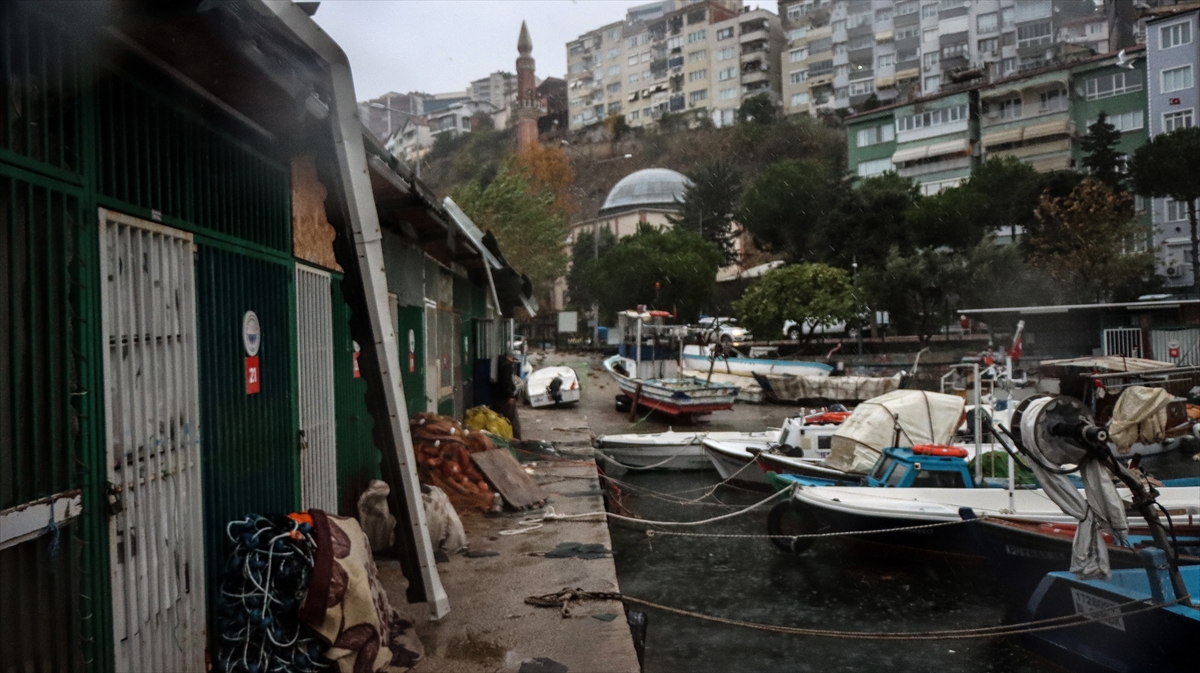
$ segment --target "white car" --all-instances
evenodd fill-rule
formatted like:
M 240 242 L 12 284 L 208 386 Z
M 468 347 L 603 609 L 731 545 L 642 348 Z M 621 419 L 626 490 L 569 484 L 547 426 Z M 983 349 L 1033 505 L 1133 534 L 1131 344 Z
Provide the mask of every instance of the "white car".
M 785 320 L 783 328 L 783 334 L 794 340 L 799 340 L 802 335 L 818 335 L 839 334 L 846 333 L 847 327 L 846 323 L 842 321 L 826 325 L 817 325 L 813 327 L 806 322 L 800 323 L 790 320 Z
M 753 336 L 747 329 L 737 326 L 735 318 L 729 317 L 704 317 L 697 322 L 702 328 L 711 329 L 719 322 L 719 340 L 723 343 L 728 343 L 737 344 L 753 340 Z

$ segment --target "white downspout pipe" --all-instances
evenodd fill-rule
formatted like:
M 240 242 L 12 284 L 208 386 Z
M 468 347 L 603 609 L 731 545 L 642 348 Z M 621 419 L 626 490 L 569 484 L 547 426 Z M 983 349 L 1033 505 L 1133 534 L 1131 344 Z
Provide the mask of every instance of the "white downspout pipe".
M 364 292 L 372 332 L 380 338 L 374 345 L 376 357 L 381 364 L 381 375 L 392 437 L 399 439 L 394 450 L 400 462 L 405 501 L 412 525 L 422 577 L 409 579 L 422 581 L 433 619 L 439 619 L 449 611 L 449 602 L 437 570 L 415 466 L 415 455 L 410 434 L 404 394 L 400 379 L 399 351 L 394 327 L 390 320 L 381 231 L 371 186 L 349 61 L 339 45 L 306 14 L 289 0 L 261 0 L 268 12 L 276 17 L 330 67 L 334 99 L 330 114 L 330 125 L 351 226 L 353 230 L 355 251 L 359 258 Z

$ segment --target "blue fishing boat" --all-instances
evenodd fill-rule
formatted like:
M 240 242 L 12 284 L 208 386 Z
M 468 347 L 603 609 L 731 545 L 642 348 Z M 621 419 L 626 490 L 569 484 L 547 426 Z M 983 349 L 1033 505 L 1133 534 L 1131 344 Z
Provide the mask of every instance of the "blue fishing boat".
M 1144 568 L 1114 570 L 1110 580 L 1081 580 L 1069 572 L 1054 572 L 1046 575 L 1028 600 L 1021 621 L 1034 621 L 1079 615 L 1090 616 L 1083 624 L 1029 633 L 1023 637 L 1025 646 L 1052 660 L 1073 669 L 1136 673 L 1183 673 L 1198 670 L 1197 642 L 1200 637 L 1200 608 L 1179 603 L 1169 576 L 1167 556 L 1161 549 L 1140 550 Z M 1200 565 L 1179 567 L 1187 593 L 1200 596 Z

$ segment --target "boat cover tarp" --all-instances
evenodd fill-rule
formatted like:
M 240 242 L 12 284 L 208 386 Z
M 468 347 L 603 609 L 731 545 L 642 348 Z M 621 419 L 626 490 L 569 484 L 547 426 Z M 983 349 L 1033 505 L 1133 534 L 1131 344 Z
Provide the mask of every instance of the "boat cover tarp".
M 1141 372 L 1172 368 L 1177 366 L 1173 363 L 1139 358 L 1129 358 L 1117 355 L 1095 356 L 1067 359 L 1049 360 L 1039 362 L 1039 367 L 1069 367 L 1091 369 L 1103 372 Z
M 1032 403 L 1022 415 L 1020 428 L 1024 449 L 1040 458 L 1028 462 L 1044 492 L 1063 512 L 1077 520 L 1078 524 L 1073 541 L 1070 571 L 1081 579 L 1109 579 L 1111 575 L 1107 546 L 1100 532 L 1101 527 L 1111 532 L 1118 544 L 1127 545 L 1128 528 L 1124 504 L 1117 492 L 1110 473 L 1104 466 L 1080 449 L 1075 456 L 1067 456 L 1067 460 L 1077 461 L 1079 475 L 1085 485 L 1082 494 L 1068 476 L 1044 469 L 1041 464 L 1063 465 L 1049 456 L 1056 451 L 1043 451 L 1038 442 L 1030 439 L 1041 435 L 1037 428 L 1042 409 L 1049 405 L 1054 398 L 1045 398 Z
M 895 445 L 895 427 L 898 423 L 901 430 L 899 446 L 908 446 L 931 443 L 948 445 L 961 421 L 965 403 L 963 397 L 917 390 L 897 390 L 868 400 L 858 406 L 831 437 L 831 454 L 822 462 L 826 467 L 861 474 L 869 472 L 881 454 L 882 449 Z
M 1121 454 L 1127 454 L 1135 443 L 1140 442 L 1147 445 L 1159 443 L 1166 439 L 1168 419 L 1167 406 L 1174 400 L 1174 396 L 1165 389 L 1140 386 L 1131 386 L 1122 391 L 1114 407 L 1111 421 L 1108 428 L 1110 439 Z
M 899 389 L 901 380 L 900 374 L 890 377 L 841 376 L 832 377 L 822 376 L 805 376 L 786 374 L 756 374 L 755 378 L 761 382 L 765 381 L 764 390 L 768 388 L 778 401 L 794 401 L 819 399 L 845 401 L 868 400 Z

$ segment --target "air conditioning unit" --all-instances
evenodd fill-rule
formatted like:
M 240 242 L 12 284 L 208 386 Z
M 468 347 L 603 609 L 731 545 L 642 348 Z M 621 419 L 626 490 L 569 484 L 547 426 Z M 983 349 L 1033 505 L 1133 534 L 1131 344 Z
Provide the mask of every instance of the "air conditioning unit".
M 1184 274 L 1184 268 L 1180 265 L 1171 265 L 1166 267 L 1165 271 L 1165 275 L 1169 278 L 1181 278 Z

